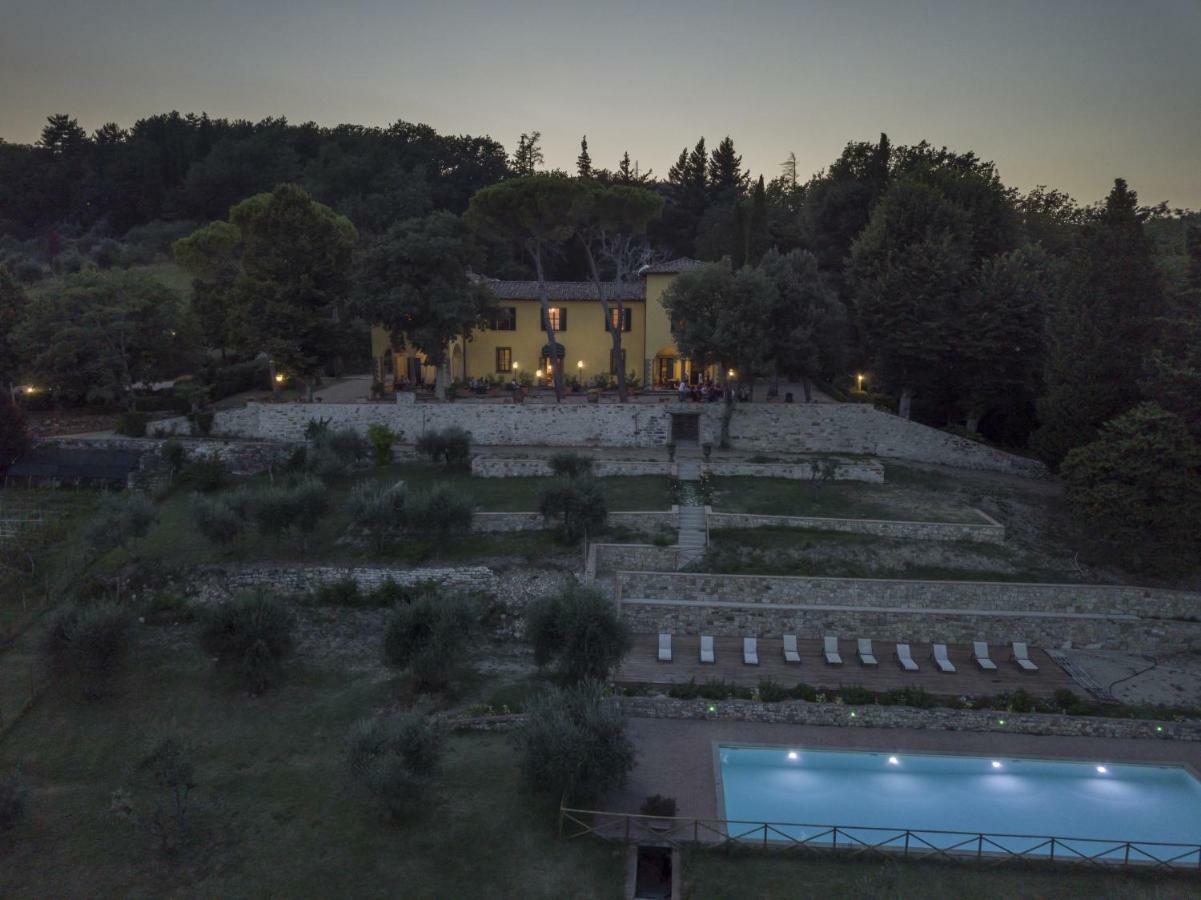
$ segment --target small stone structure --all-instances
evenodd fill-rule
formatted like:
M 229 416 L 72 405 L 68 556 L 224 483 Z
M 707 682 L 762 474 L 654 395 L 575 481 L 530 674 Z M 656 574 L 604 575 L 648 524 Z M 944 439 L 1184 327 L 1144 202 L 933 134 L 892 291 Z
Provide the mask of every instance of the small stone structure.
M 857 705 L 787 701 L 772 703 L 744 700 L 686 700 L 663 697 L 614 697 L 611 701 L 627 716 L 644 718 L 732 720 L 754 722 L 843 727 L 896 728 L 1017 734 L 1195 741 L 1201 741 L 1201 720 L 1161 721 L 945 708 L 923 709 L 903 706 Z
M 258 439 L 299 440 L 310 419 L 327 419 L 332 427 L 350 426 L 363 430 L 377 421 L 399 433 L 401 442 L 411 443 L 428 431 L 457 426 L 470 431 L 477 446 L 520 446 L 535 442 L 547 446 L 580 447 L 664 447 L 670 439 L 673 412 L 698 416 L 699 443 L 719 443 L 722 413 L 721 404 L 679 404 L 665 399 L 661 403 L 575 404 L 474 402 L 394 404 L 369 403 L 277 404 L 250 403 L 243 409 L 218 411 L 213 429 L 218 433 Z M 731 448 L 755 453 L 846 454 L 892 458 L 1041 477 L 1047 473 L 1043 464 L 883 412 L 863 403 L 759 404 L 737 405 L 729 430 Z M 178 419 L 158 423 L 164 428 L 186 429 L 186 420 Z
M 672 572 L 679 568 L 679 547 L 672 545 L 595 543 L 591 543 L 588 547 L 584 576 L 584 582 L 592 582 L 600 574 L 605 574 L 629 567 L 636 567 L 643 571 L 659 571 Z
M 472 530 L 478 532 L 508 532 L 542 530 L 552 527 L 539 512 L 477 512 L 473 513 Z M 676 528 L 677 511 L 675 506 L 671 510 L 659 511 L 613 511 L 608 513 L 607 522 L 610 527 L 620 527 L 643 532 Z

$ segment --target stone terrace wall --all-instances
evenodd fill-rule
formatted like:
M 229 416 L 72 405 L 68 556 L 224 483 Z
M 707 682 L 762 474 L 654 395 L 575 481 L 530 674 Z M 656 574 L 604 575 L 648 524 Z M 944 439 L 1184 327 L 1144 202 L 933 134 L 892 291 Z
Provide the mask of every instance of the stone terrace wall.
M 288 458 L 297 444 L 277 441 L 258 441 L 178 437 L 173 439 L 183 447 L 186 459 L 209 455 L 218 457 L 234 474 L 249 475 L 265 471 L 269 466 L 282 465 Z M 66 449 L 132 450 L 143 454 L 144 466 L 161 457 L 163 448 L 168 439 L 120 437 L 86 438 L 64 436 L 39 439 L 38 444 Z
M 917 522 L 894 520 L 792 516 L 779 516 L 717 512 L 709 511 L 708 516 L 709 529 L 738 529 L 768 527 L 781 527 L 862 534 L 935 541 L 963 541 L 987 543 L 1004 543 L 1005 527 L 991 519 L 977 523 Z
M 624 597 L 671 599 L 686 597 L 708 601 L 761 604 L 821 604 L 831 606 L 927 609 L 963 609 L 1008 612 L 1016 610 L 1056 613 L 1101 614 L 1125 614 L 1168 619 L 1201 618 L 1201 593 L 1119 585 L 1055 584 L 1000 582 L 938 581 L 676 573 L 638 572 L 631 565 L 618 573 L 618 583 Z
M 966 643 L 978 639 L 1001 645 L 1020 639 L 1042 647 L 1105 646 L 1141 652 L 1201 649 L 1201 622 L 1195 619 L 1200 598 L 1196 594 L 1128 587 L 1019 584 L 979 582 L 935 582 L 774 577 L 619 571 L 616 576 L 617 598 L 623 616 L 635 632 L 711 633 L 720 635 L 827 634 L 898 641 Z
M 218 412 L 214 426 L 218 433 L 278 440 L 299 440 L 310 418 L 328 418 L 334 427 L 350 426 L 363 429 L 376 421 L 390 426 L 409 444 L 427 431 L 457 426 L 470 430 L 477 445 L 523 445 L 645 447 L 668 444 L 673 410 L 699 414 L 701 442 L 719 442 L 721 404 L 634 403 L 626 404 L 504 404 L 463 402 L 454 403 L 250 404 L 243 409 Z M 996 450 L 859 404 L 740 404 L 730 424 L 731 444 L 735 449 L 767 453 L 822 453 L 878 456 L 1035 476 L 1047 474 L 1041 463 Z M 183 419 L 160 423 L 161 427 L 182 426 Z
M 742 460 L 719 458 L 702 466 L 704 472 L 716 477 L 739 476 L 781 478 L 795 480 L 808 480 L 812 478 L 815 465 L 810 462 L 778 463 L 754 463 Z M 884 466 L 876 459 L 837 458 L 833 474 L 833 481 L 852 481 L 872 483 L 884 483 Z
M 674 571 L 678 566 L 678 557 L 679 551 L 677 546 L 661 546 L 649 544 L 621 544 L 591 543 L 589 547 L 585 566 L 584 581 L 591 582 L 600 574 L 611 572 L 623 567 L 635 565 L 646 571 Z
M 1043 648 L 1104 647 L 1139 652 L 1156 652 L 1201 649 L 1201 623 L 1145 619 L 1130 615 L 1092 615 L 1041 613 L 1024 611 L 998 612 L 946 609 L 931 610 L 866 608 L 806 605 L 711 604 L 700 601 L 621 600 L 621 614 L 635 633 L 711 634 L 725 636 L 777 636 L 788 632 L 811 638 L 831 634 L 848 638 L 867 637 L 878 641 L 939 642 L 966 644 L 979 639 L 1000 647 L 1018 639 Z
M 324 584 L 335 582 L 349 577 L 366 590 L 374 589 L 390 578 L 402 586 L 432 581 L 454 588 L 491 593 L 497 589 L 497 579 L 492 570 L 482 566 L 445 568 L 407 568 L 376 566 L 292 566 L 265 564 L 206 567 L 198 570 L 197 584 L 198 592 L 224 594 L 242 589 L 259 587 L 285 593 L 309 593 Z
M 541 530 L 552 527 L 539 512 L 474 512 L 471 530 L 478 532 L 507 532 Z M 618 511 L 608 513 L 608 525 L 614 527 L 621 527 L 639 531 L 653 531 L 660 528 L 677 529 L 678 515 L 673 506 L 673 510 L 659 511 Z
M 683 700 L 660 697 L 615 697 L 610 700 L 627 716 L 645 718 L 726 720 L 845 727 L 905 728 L 947 731 L 992 732 L 1016 734 L 1194 741 L 1201 741 L 1201 722 L 1193 720 L 1177 721 L 1158 721 L 1044 714 L 999 713 L 985 710 L 921 709 L 911 707 L 867 705 L 855 706 L 788 701 L 776 703 L 734 700 L 716 702 L 707 700 Z
M 471 461 L 472 474 L 479 477 L 543 477 L 553 475 L 549 460 L 545 458 L 521 458 L 476 454 Z M 597 477 L 654 475 L 668 476 L 673 474 L 673 465 L 665 458 L 661 460 L 610 460 L 593 458 L 592 471 Z

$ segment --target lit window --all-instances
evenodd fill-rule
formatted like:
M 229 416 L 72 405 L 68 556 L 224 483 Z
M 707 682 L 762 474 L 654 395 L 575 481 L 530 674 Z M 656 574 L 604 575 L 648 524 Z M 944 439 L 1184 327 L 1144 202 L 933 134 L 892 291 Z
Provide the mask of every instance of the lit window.
M 506 347 L 498 347 L 496 350 L 496 364 L 495 371 L 498 373 L 508 373 L 512 367 L 512 348 Z
M 550 328 L 555 332 L 561 332 L 566 330 L 567 322 L 567 310 L 562 308 L 551 307 L 543 314 L 542 321 L 543 330 L 546 330 L 547 323 L 549 320 Z
M 616 329 L 618 322 L 621 321 L 621 332 L 627 332 L 631 331 L 632 325 L 632 310 L 629 308 L 618 309 L 614 307 L 610 309 L 610 313 L 609 330 Z

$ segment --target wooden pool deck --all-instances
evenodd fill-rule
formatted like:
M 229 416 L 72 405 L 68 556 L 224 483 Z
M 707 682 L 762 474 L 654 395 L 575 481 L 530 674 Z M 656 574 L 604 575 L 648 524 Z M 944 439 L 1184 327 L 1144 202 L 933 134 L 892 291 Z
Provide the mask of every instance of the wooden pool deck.
M 948 654 L 957 671 L 953 674 L 940 673 L 931 658 L 931 644 L 910 643 L 911 654 L 920 669 L 916 672 L 904 672 L 894 656 L 895 642 L 873 641 L 877 667 L 860 666 L 854 640 L 843 639 L 839 644 L 843 665 L 832 666 L 825 664 L 821 639 L 797 639 L 801 664 L 784 662 L 782 636 L 758 639 L 758 666 L 743 663 L 742 637 L 714 637 L 715 663 L 702 665 L 699 660 L 699 635 L 673 635 L 673 662 L 667 663 L 657 661 L 657 634 L 635 634 L 632 648 L 619 667 L 615 680 L 622 684 L 669 685 L 718 679 L 745 686 L 756 686 L 762 678 L 787 686 L 803 683 L 826 690 L 855 685 L 879 692 L 908 687 L 922 688 L 934 695 L 993 695 L 1022 688 L 1034 696 L 1049 697 L 1058 689 L 1067 688 L 1082 696 L 1089 693 L 1042 650 L 1031 647 L 1028 653 L 1040 670 L 1036 673 L 1024 673 L 1010 658 L 1010 647 L 991 645 L 991 657 L 998 667 L 995 672 L 982 672 L 972 659 L 972 646 L 961 644 L 948 645 Z

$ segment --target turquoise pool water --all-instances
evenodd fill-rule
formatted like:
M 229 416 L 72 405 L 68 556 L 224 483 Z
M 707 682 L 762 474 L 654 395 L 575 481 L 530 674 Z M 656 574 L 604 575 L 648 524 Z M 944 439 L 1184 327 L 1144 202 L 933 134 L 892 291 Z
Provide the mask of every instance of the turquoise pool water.
M 783 823 L 779 831 L 793 838 L 829 842 L 832 836 L 821 834 L 830 826 L 839 826 L 839 843 L 904 844 L 904 835 L 890 835 L 887 830 L 920 832 L 920 841 L 911 836 L 910 847 L 920 849 L 922 840 L 946 849 L 973 837 L 961 850 L 977 851 L 976 834 L 987 833 L 996 846 L 984 843 L 983 851 L 1049 854 L 1050 848 L 1021 835 L 1076 839 L 1057 845 L 1056 856 L 1071 856 L 1072 850 L 1089 855 L 1123 856 L 1125 848 L 1108 850 L 1105 842 L 1128 841 L 1173 845 L 1144 849 L 1158 860 L 1193 850 L 1183 864 L 1198 865 L 1197 845 L 1201 845 L 1201 783 L 1182 767 L 1112 764 L 1105 761 L 1049 761 L 1014 758 L 820 751 L 797 748 L 761 748 L 721 746 L 718 750 L 726 819 L 755 823 Z M 784 836 L 769 833 L 769 839 L 788 840 Z M 1136 847 L 1131 859 L 1144 858 Z

